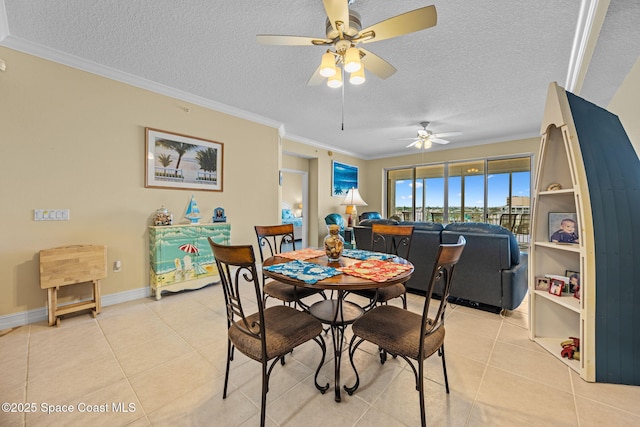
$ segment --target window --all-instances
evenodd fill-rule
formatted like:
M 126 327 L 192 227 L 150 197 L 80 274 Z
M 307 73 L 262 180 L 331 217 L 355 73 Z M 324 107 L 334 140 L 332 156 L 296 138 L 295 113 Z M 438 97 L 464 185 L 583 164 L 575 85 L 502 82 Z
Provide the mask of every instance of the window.
M 403 221 L 429 221 L 445 223 L 456 222 L 485 222 L 502 225 L 516 233 L 523 235 L 521 242 L 528 241 L 528 233 L 531 179 L 531 155 L 514 158 L 484 159 L 456 162 L 449 162 L 387 170 L 387 216 L 397 215 Z

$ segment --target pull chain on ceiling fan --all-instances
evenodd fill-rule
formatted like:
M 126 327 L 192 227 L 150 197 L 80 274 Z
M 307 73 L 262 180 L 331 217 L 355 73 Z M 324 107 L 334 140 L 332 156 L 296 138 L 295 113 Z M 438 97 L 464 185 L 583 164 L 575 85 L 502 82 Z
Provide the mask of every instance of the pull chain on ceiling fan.
M 306 85 L 319 85 L 326 77 L 328 86 L 339 89 L 343 84 L 342 69 L 350 74 L 349 80 L 351 84 L 361 84 L 365 82 L 365 69 L 382 79 L 386 79 L 395 73 L 396 69 L 388 62 L 358 45 L 396 37 L 432 27 L 437 24 L 437 14 L 435 6 L 426 6 L 385 20 L 363 29 L 359 15 L 354 11 L 349 10 L 350 0 L 322 0 L 327 15 L 326 28 L 326 37 L 320 38 L 280 35 L 257 35 L 258 43 L 268 45 L 301 46 L 329 46 L 322 56 L 320 65 L 309 79 Z

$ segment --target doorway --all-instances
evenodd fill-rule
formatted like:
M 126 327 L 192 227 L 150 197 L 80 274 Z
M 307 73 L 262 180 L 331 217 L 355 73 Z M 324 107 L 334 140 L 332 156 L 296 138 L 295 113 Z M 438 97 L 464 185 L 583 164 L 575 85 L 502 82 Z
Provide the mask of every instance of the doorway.
M 296 240 L 296 248 L 306 248 L 308 240 L 308 172 L 304 171 L 289 169 L 282 169 L 282 204 L 283 208 L 288 206 L 291 210 L 294 216 L 294 233 Z

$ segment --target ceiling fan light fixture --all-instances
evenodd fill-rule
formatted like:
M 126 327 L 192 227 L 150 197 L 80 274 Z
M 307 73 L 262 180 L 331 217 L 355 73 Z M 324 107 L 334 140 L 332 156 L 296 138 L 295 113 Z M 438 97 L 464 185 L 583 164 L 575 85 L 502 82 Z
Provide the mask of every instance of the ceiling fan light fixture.
M 423 142 L 423 147 L 424 149 L 428 149 L 432 147 L 432 142 L 430 140 L 426 139 Z
M 352 73 L 357 71 L 361 69 L 362 65 L 360 59 L 360 54 L 359 50 L 355 47 L 351 47 L 346 50 L 344 58 L 345 65 L 344 66 L 345 71 Z
M 327 81 L 327 85 L 332 88 L 340 88 L 343 84 L 341 71 L 339 67 L 336 67 L 336 73 L 332 76 L 329 77 Z
M 333 54 L 329 52 L 324 53 L 322 56 L 320 71 L 320 75 L 324 77 L 330 77 L 336 74 L 335 58 Z
M 356 71 L 351 73 L 349 80 L 350 84 L 357 85 L 363 84 L 366 80 L 365 76 L 364 67 L 361 67 L 360 69 Z

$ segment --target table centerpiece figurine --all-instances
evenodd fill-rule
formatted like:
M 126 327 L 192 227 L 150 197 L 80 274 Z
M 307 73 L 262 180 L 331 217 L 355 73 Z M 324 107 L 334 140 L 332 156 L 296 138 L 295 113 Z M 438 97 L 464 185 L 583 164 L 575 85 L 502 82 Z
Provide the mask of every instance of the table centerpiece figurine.
M 200 212 L 195 199 L 193 195 L 192 195 L 189 203 L 186 210 L 185 214 L 185 218 L 191 221 L 192 224 L 197 224 L 201 218 Z
M 342 254 L 344 247 L 344 239 L 339 233 L 340 229 L 339 225 L 335 224 L 328 225 L 329 233 L 324 239 L 324 246 L 325 252 L 328 258 L 329 262 L 337 262 Z

